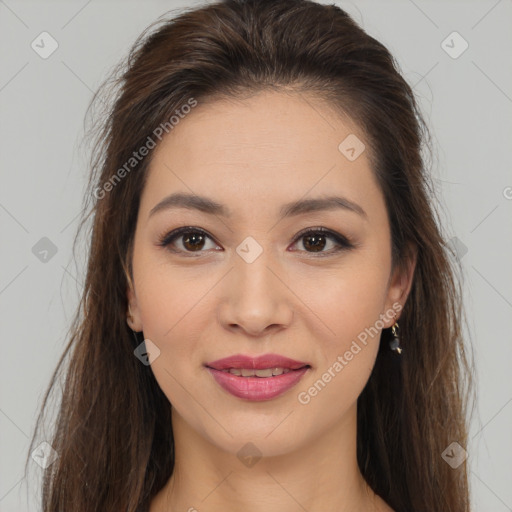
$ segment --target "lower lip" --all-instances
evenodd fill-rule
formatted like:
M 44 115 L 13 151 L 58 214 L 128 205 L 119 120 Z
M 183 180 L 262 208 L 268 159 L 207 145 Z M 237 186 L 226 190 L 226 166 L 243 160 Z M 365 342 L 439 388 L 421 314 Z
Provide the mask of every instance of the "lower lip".
M 228 372 L 217 370 L 207 367 L 209 371 L 213 376 L 217 383 L 224 389 L 236 397 L 253 401 L 260 401 L 269 400 L 281 395 L 297 384 L 310 367 L 306 367 L 296 370 L 292 370 L 287 373 L 278 376 L 266 377 L 243 377 L 234 375 Z

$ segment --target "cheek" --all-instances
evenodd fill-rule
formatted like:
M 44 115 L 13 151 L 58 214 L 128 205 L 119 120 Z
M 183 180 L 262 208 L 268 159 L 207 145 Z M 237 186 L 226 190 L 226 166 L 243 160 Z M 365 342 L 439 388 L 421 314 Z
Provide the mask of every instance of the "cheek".
M 385 265 L 355 263 L 354 264 L 317 278 L 314 286 L 306 283 L 302 290 L 307 291 L 308 305 L 328 327 L 328 339 L 335 341 L 347 341 L 366 328 L 375 324 L 383 310 L 387 290 L 388 270 Z
M 314 400 L 325 405 L 330 402 L 336 405 L 338 413 L 356 399 L 364 387 L 373 369 L 379 348 L 382 325 L 380 319 L 385 301 L 388 276 L 385 264 L 376 264 L 373 260 L 367 261 L 360 260 L 317 282 L 319 287 L 309 289 L 313 294 L 309 306 L 319 317 L 327 328 L 321 330 L 324 335 L 316 335 L 315 341 L 318 365 L 316 378 L 320 378 L 319 386 L 322 391 L 322 397 Z
M 135 283 L 137 291 L 137 300 L 145 337 L 159 340 L 167 345 L 175 338 L 175 333 L 183 329 L 183 325 L 194 328 L 194 323 L 190 322 L 190 318 L 195 317 L 200 309 L 206 293 L 211 286 L 209 277 L 197 267 L 179 268 L 171 264 L 164 251 L 156 250 L 152 247 L 142 247 L 134 256 L 133 262 Z
M 193 382 L 202 369 L 201 365 L 204 355 L 204 347 L 201 343 L 201 338 L 206 331 L 206 326 L 199 323 L 209 317 L 204 308 L 204 303 L 201 298 L 209 288 L 198 280 L 185 280 L 180 278 L 181 274 L 168 268 L 147 265 L 145 272 L 140 273 L 139 278 L 140 288 L 137 295 L 141 317 L 144 328 L 144 338 L 153 341 L 160 351 L 157 358 L 151 363 L 151 369 L 161 389 L 174 406 L 186 410 L 190 405 L 191 395 L 200 397 L 200 391 L 195 390 Z
M 208 349 L 205 345 L 205 339 L 209 337 L 214 311 L 211 299 L 214 285 L 219 279 L 217 274 L 201 265 L 178 268 L 152 249 L 141 248 L 137 258 L 134 254 L 134 273 L 138 304 L 145 339 L 151 340 L 159 349 L 159 356 L 151 363 L 151 369 L 159 385 L 170 401 L 186 408 L 190 403 L 190 391 L 195 396 L 200 396 L 201 390 L 195 390 L 196 378 L 204 372 L 203 366 Z
M 310 419 L 322 414 L 325 424 L 333 424 L 354 404 L 364 388 L 372 372 L 379 349 L 382 326 L 380 321 L 388 276 L 385 267 L 374 265 L 366 265 L 339 273 L 331 278 L 330 286 L 324 287 L 324 293 L 318 293 L 314 299 L 316 305 L 312 306 L 332 332 L 328 337 L 318 335 L 315 343 L 317 348 L 318 364 L 314 376 L 297 391 L 297 399 L 304 408 L 305 419 L 304 428 Z

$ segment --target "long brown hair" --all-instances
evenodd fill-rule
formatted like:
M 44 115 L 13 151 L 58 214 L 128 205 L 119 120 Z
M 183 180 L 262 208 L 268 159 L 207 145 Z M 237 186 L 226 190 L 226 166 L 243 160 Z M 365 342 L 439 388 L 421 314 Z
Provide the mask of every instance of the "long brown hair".
M 474 379 L 462 335 L 463 322 L 461 267 L 442 233 L 435 192 L 422 150 L 430 147 L 430 136 L 412 91 L 386 47 L 367 34 L 340 7 L 303 0 L 226 0 L 159 19 L 138 38 L 126 59 L 106 82 L 90 107 L 107 104 L 93 128 L 94 140 L 91 176 L 78 235 L 92 221 L 86 278 L 81 301 L 69 333 L 69 340 L 46 392 L 30 448 L 34 448 L 48 399 L 64 368 L 62 398 L 51 438 L 46 438 L 60 457 L 45 470 L 42 485 L 42 512 L 147 512 L 150 502 L 170 477 L 175 463 L 170 403 L 158 385 L 149 366 L 142 365 L 133 353 L 137 342 L 127 324 L 127 285 L 131 277 L 131 252 L 140 198 L 152 153 L 134 163 L 133 152 L 146 145 L 159 142 L 158 127 L 172 128 L 169 118 L 192 100 L 200 103 L 218 97 L 243 97 L 267 89 L 289 88 L 325 99 L 340 113 L 353 119 L 365 132 L 371 151 L 372 168 L 384 196 L 391 228 L 393 268 L 406 264 L 412 246 L 419 251 L 411 292 L 399 319 L 403 354 L 398 358 L 389 348 L 389 330 L 384 328 L 375 368 L 358 400 L 357 454 L 360 471 L 372 489 L 397 512 L 468 512 L 470 508 L 466 461 L 453 469 L 441 455 L 453 441 L 466 448 L 468 403 Z

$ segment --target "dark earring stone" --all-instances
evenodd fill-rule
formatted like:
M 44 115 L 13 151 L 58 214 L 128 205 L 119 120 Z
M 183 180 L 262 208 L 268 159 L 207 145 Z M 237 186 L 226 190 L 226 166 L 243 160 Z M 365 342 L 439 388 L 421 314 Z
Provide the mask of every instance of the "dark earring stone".
M 396 324 L 391 327 L 392 331 L 393 337 L 389 344 L 391 350 L 396 352 L 401 355 L 402 349 L 400 346 L 400 339 L 398 335 L 397 330 L 398 324 Z
M 394 337 L 390 342 L 390 346 L 391 350 L 396 351 L 401 354 L 400 341 L 398 337 Z

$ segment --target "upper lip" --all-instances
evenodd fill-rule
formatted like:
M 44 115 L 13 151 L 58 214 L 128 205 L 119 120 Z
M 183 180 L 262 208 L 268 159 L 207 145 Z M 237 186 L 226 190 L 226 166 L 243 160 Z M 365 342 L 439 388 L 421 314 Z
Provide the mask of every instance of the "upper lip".
M 222 370 L 235 368 L 242 369 L 256 369 L 279 368 L 287 368 L 293 370 L 301 368 L 305 366 L 310 366 L 309 363 L 297 361 L 277 354 L 265 354 L 258 356 L 251 356 L 240 354 L 230 356 L 207 363 L 206 366 L 217 370 Z

